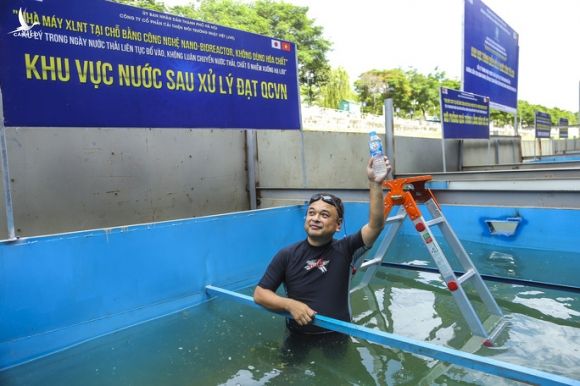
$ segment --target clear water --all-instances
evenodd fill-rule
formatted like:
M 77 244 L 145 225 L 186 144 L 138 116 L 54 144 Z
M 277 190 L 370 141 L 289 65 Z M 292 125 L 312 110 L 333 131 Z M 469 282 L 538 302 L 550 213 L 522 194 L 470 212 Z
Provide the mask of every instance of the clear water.
M 168 385 L 420 385 L 511 385 L 517 382 L 446 364 L 432 359 L 349 338 L 346 344 L 314 346 L 303 352 L 303 357 L 289 355 L 283 348 L 285 336 L 283 317 L 234 303 L 226 299 L 216 299 L 203 305 L 107 336 L 42 359 L 0 373 L 0 385 L 40 385 L 44 386 L 65 385 Z M 510 321 L 508 328 L 499 336 L 494 348 L 477 345 L 476 354 L 553 373 L 580 380 L 580 295 L 574 293 L 497 283 L 488 283 L 491 291 Z M 456 306 L 437 274 L 386 268 L 379 271 L 369 287 L 352 294 L 353 319 L 358 324 L 457 349 L 464 348 L 471 335 Z M 491 250 L 475 244 L 463 244 L 483 272 L 504 276 L 537 275 L 536 280 L 554 281 L 554 273 L 578 286 L 580 255 L 569 261 L 560 270 L 549 253 L 521 250 Z M 400 238 L 388 253 L 393 260 L 427 265 L 430 257 L 411 239 Z M 478 311 L 483 312 L 482 304 L 475 302 Z M 553 275 L 548 277 L 544 271 L 548 269 Z M 240 292 L 251 294 L 252 288 Z

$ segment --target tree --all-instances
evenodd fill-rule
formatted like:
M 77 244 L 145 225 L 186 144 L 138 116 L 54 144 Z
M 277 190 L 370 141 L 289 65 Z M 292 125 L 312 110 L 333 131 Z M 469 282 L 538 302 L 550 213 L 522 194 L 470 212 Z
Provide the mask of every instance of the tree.
M 567 119 L 569 124 L 575 124 L 576 122 L 576 114 L 572 113 L 573 112 L 566 111 L 556 107 L 554 107 L 546 110 L 550 114 L 553 126 L 554 125 L 559 125 L 560 118 L 564 118 Z
M 440 73 L 430 74 L 426 76 L 417 72 L 414 68 L 411 70 L 407 71 L 406 75 L 411 86 L 411 98 L 412 109 L 411 113 L 413 117 L 421 117 L 426 120 L 427 115 L 437 115 L 439 104 L 439 90 L 445 73 Z
M 400 69 L 392 69 L 390 70 L 371 70 L 363 73 L 355 83 L 355 90 L 360 100 L 363 104 L 363 111 L 378 114 L 382 114 L 383 108 L 383 101 L 388 98 L 393 98 L 394 108 L 405 111 L 409 111 L 410 107 L 409 100 L 411 93 L 411 86 L 404 72 Z
M 192 2 L 189 6 L 178 6 L 167 8 L 162 1 L 150 0 L 114 0 L 121 3 L 164 12 L 168 12 L 190 18 L 259 34 L 295 43 L 297 48 L 298 64 L 298 75 L 302 94 L 306 95 L 310 92 L 313 100 L 318 99 L 321 88 L 329 79 L 330 69 L 326 55 L 331 48 L 332 43 L 323 36 L 323 28 L 316 25 L 314 20 L 308 17 L 308 7 L 296 6 L 282 1 L 264 0 L 257 0 L 253 2 L 248 2 L 241 0 L 196 0 L 197 5 Z
M 512 114 L 507 112 L 502 111 L 493 109 L 490 108 L 490 121 L 496 126 L 500 126 L 513 125 L 514 118 Z
M 167 12 L 167 7 L 163 3 L 155 0 L 115 0 L 116 2 L 125 4 L 142 8 L 154 10 L 160 12 Z
M 363 73 L 355 83 L 355 88 L 360 100 L 365 104 L 364 111 L 382 114 L 383 99 L 392 98 L 394 107 L 398 115 L 409 118 L 413 118 L 439 115 L 439 88 L 442 86 L 454 89 L 459 89 L 459 81 L 447 79 L 445 72 L 435 69 L 435 72 L 425 75 L 421 74 L 415 69 L 410 69 L 405 71 L 399 68 L 387 70 L 373 70 Z
M 433 116 L 438 116 L 440 112 L 439 88 L 443 87 L 460 90 L 460 81 L 449 79 L 444 72 L 437 69 L 432 73 L 425 75 L 414 69 L 404 71 L 398 68 L 387 70 L 372 70 L 364 72 L 355 82 L 355 91 L 363 105 L 363 111 L 378 114 L 382 114 L 382 103 L 385 98 L 392 98 L 394 107 L 398 116 L 410 118 Z M 518 103 L 518 115 L 520 123 L 525 127 L 530 127 L 534 125 L 535 111 L 548 112 L 551 116 L 553 125 L 557 125 L 560 118 L 567 118 L 570 125 L 576 124 L 577 119 L 574 113 L 556 108 L 549 108 L 539 105 L 533 105 L 521 99 Z M 490 110 L 490 120 L 497 126 L 513 125 L 513 115 L 508 113 L 496 110 Z
M 310 95 L 312 100 L 318 99 L 321 88 L 329 79 L 330 69 L 326 56 L 331 47 L 331 42 L 323 37 L 323 28 L 315 24 L 314 20 L 307 17 L 308 7 L 297 6 L 280 1 L 264 0 L 258 0 L 254 2 L 244 2 L 237 0 L 201 0 L 198 7 L 188 6 L 174 7 L 170 10 L 177 14 L 199 20 L 209 22 L 296 43 L 299 65 L 298 72 L 302 95 Z
M 344 68 L 340 67 L 331 70 L 328 82 L 321 88 L 320 97 L 320 106 L 337 109 L 342 100 L 348 100 L 353 99 L 354 95 L 351 89 L 350 82 L 348 74 Z

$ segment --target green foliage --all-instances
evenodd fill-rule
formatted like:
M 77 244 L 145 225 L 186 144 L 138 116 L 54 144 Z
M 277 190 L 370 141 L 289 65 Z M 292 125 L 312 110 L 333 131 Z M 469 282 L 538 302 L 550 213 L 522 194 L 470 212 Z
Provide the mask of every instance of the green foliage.
M 503 126 L 512 125 L 513 127 L 514 119 L 513 114 L 497 110 L 491 109 L 490 110 L 490 117 L 491 123 L 492 121 L 495 126 Z
M 577 117 L 574 113 L 560 109 L 556 107 L 552 108 L 548 108 L 540 105 L 532 105 L 525 101 L 521 100 L 518 103 L 518 119 L 520 120 L 522 127 L 534 127 L 535 112 L 538 111 L 550 114 L 552 125 L 558 125 L 560 118 L 567 118 L 570 125 L 577 124 Z
M 518 103 L 518 118 L 522 127 L 528 127 L 534 125 L 535 113 L 537 107 L 528 103 L 527 101 L 521 100 Z
M 382 114 L 383 108 L 383 101 L 388 98 L 392 98 L 395 108 L 401 110 L 406 111 L 410 110 L 409 98 L 412 92 L 411 84 L 409 80 L 401 69 L 392 69 L 390 70 L 371 70 L 364 73 L 355 81 L 354 86 L 359 99 L 363 105 L 362 111 L 377 114 Z
M 407 71 L 406 75 L 410 81 L 412 92 L 410 98 L 410 103 L 412 107 L 411 113 L 414 118 L 419 116 L 426 120 L 428 115 L 439 115 L 437 114 L 439 107 L 439 89 L 445 76 L 444 73 L 429 74 L 426 76 L 419 73 L 414 69 Z
M 194 19 L 251 32 L 295 43 L 297 48 L 298 64 L 298 74 L 302 94 L 311 96 L 311 100 L 318 100 L 321 88 L 329 79 L 330 73 L 330 67 L 326 56 L 331 48 L 331 42 L 323 37 L 323 28 L 316 25 L 314 20 L 307 16 L 308 8 L 293 5 L 282 1 L 264 0 L 258 0 L 251 2 L 240 0 L 199 0 L 193 1 L 187 6 L 178 6 L 167 8 L 161 1 L 151 0 L 115 0 L 115 1 L 144 8 L 167 12 Z
M 151 0 L 115 0 L 116 2 L 142 8 L 154 10 L 160 12 L 167 12 L 167 8 L 161 1 Z
M 577 116 L 575 113 L 557 108 L 558 107 L 552 107 L 554 108 L 547 109 L 547 111 L 551 116 L 552 121 L 553 125 L 558 125 L 559 123 L 559 119 L 561 118 L 565 118 L 567 119 L 569 124 L 576 124 L 578 123 Z
M 329 80 L 330 70 L 326 56 L 331 47 L 331 42 L 324 38 L 322 27 L 315 25 L 315 21 L 307 16 L 308 8 L 297 6 L 280 1 L 264 0 L 257 0 L 253 2 L 244 2 L 237 0 L 201 0 L 199 7 L 175 7 L 170 10 L 178 14 L 195 19 L 256 33 L 296 43 L 299 67 L 298 72 L 302 95 L 309 95 L 311 100 L 318 99 L 322 86 Z
M 348 74 L 344 68 L 340 67 L 339 68 L 331 70 L 328 81 L 321 89 L 320 94 L 320 105 L 323 107 L 338 109 L 339 105 L 342 100 L 350 100 L 354 98 L 354 94 L 351 89 L 350 82 Z
M 434 73 L 424 75 L 413 69 L 405 71 L 399 68 L 388 70 L 371 70 L 363 73 L 355 83 L 355 90 L 364 106 L 363 111 L 382 115 L 383 100 L 392 97 L 395 110 L 399 116 L 410 118 L 426 117 L 439 115 L 439 87 L 459 88 L 459 81 L 447 79 L 445 73 L 436 69 Z
M 299 67 L 298 72 L 301 91 L 308 103 L 318 103 L 326 107 L 337 108 L 341 99 L 352 99 L 347 72 L 343 69 L 331 70 L 326 57 L 333 43 L 323 37 L 323 29 L 307 16 L 308 8 L 272 0 L 256 0 L 252 2 L 241 0 L 194 0 L 187 6 L 166 7 L 162 1 L 152 0 L 115 0 L 116 2 L 163 12 L 168 12 L 187 17 L 260 34 L 296 43 Z M 425 118 L 439 115 L 439 90 L 440 86 L 460 90 L 460 81 L 446 78 L 445 73 L 437 69 L 432 73 L 425 75 L 414 69 L 404 71 L 398 68 L 387 70 L 370 70 L 362 74 L 354 83 L 356 95 L 363 106 L 363 111 L 376 114 L 382 114 L 384 98 L 392 98 L 397 115 L 410 118 Z M 535 111 L 550 113 L 554 125 L 558 124 L 560 118 L 567 118 L 570 124 L 578 124 L 577 114 L 554 107 L 550 109 L 540 105 L 533 105 L 521 99 L 518 103 L 518 117 L 523 127 L 533 126 Z M 492 109 L 490 116 L 493 123 L 498 126 L 513 125 L 513 115 Z
M 359 99 L 363 104 L 363 112 L 382 114 L 383 99 L 392 98 L 395 111 L 398 116 L 409 118 L 426 118 L 440 115 L 439 87 L 444 87 L 459 90 L 460 84 L 459 80 L 447 79 L 445 72 L 437 70 L 425 76 L 414 69 L 404 71 L 398 68 L 387 70 L 371 70 L 364 73 L 355 82 L 355 90 Z M 534 126 L 535 111 L 550 113 L 553 125 L 557 125 L 560 118 L 567 118 L 570 125 L 577 123 L 577 118 L 574 113 L 556 108 L 549 108 L 539 105 L 533 105 L 521 99 L 518 103 L 518 119 L 523 127 Z M 497 126 L 513 125 L 514 119 L 512 114 L 491 109 L 490 115 L 491 121 Z

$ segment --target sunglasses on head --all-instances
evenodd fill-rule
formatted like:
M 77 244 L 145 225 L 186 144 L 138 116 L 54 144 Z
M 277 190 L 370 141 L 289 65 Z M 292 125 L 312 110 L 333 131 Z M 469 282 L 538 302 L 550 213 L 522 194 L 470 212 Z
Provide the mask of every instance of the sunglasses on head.
M 339 199 L 332 196 L 328 194 L 325 194 L 317 193 L 310 198 L 309 205 L 313 203 L 314 202 L 321 200 L 324 202 L 333 206 L 337 209 L 339 219 L 340 218 L 342 218 L 344 212 L 342 203 Z

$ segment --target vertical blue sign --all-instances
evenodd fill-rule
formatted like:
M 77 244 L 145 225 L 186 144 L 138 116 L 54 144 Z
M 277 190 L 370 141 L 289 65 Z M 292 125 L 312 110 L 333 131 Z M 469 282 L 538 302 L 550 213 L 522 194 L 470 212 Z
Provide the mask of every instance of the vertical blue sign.
M 101 0 L 3 0 L 0 12 L 0 86 L 3 94 L 5 126 L 106 127 L 250 128 L 255 129 L 301 129 L 296 60 L 296 46 L 292 43 L 203 22 Z
M 489 138 L 489 98 L 469 93 L 441 87 L 440 90 L 441 115 L 443 138 L 448 139 Z
M 568 137 L 568 127 L 569 123 L 568 119 L 564 118 L 560 118 L 559 121 L 559 138 L 562 139 L 567 139 Z
M 550 138 L 551 134 L 551 126 L 552 128 L 551 118 L 550 114 L 536 111 L 535 114 L 535 138 Z
M 464 19 L 463 87 L 463 91 L 489 96 L 490 100 L 490 106 L 497 109 L 513 113 L 517 111 L 518 64 L 519 56 L 518 34 L 504 21 L 480 0 L 465 0 Z

